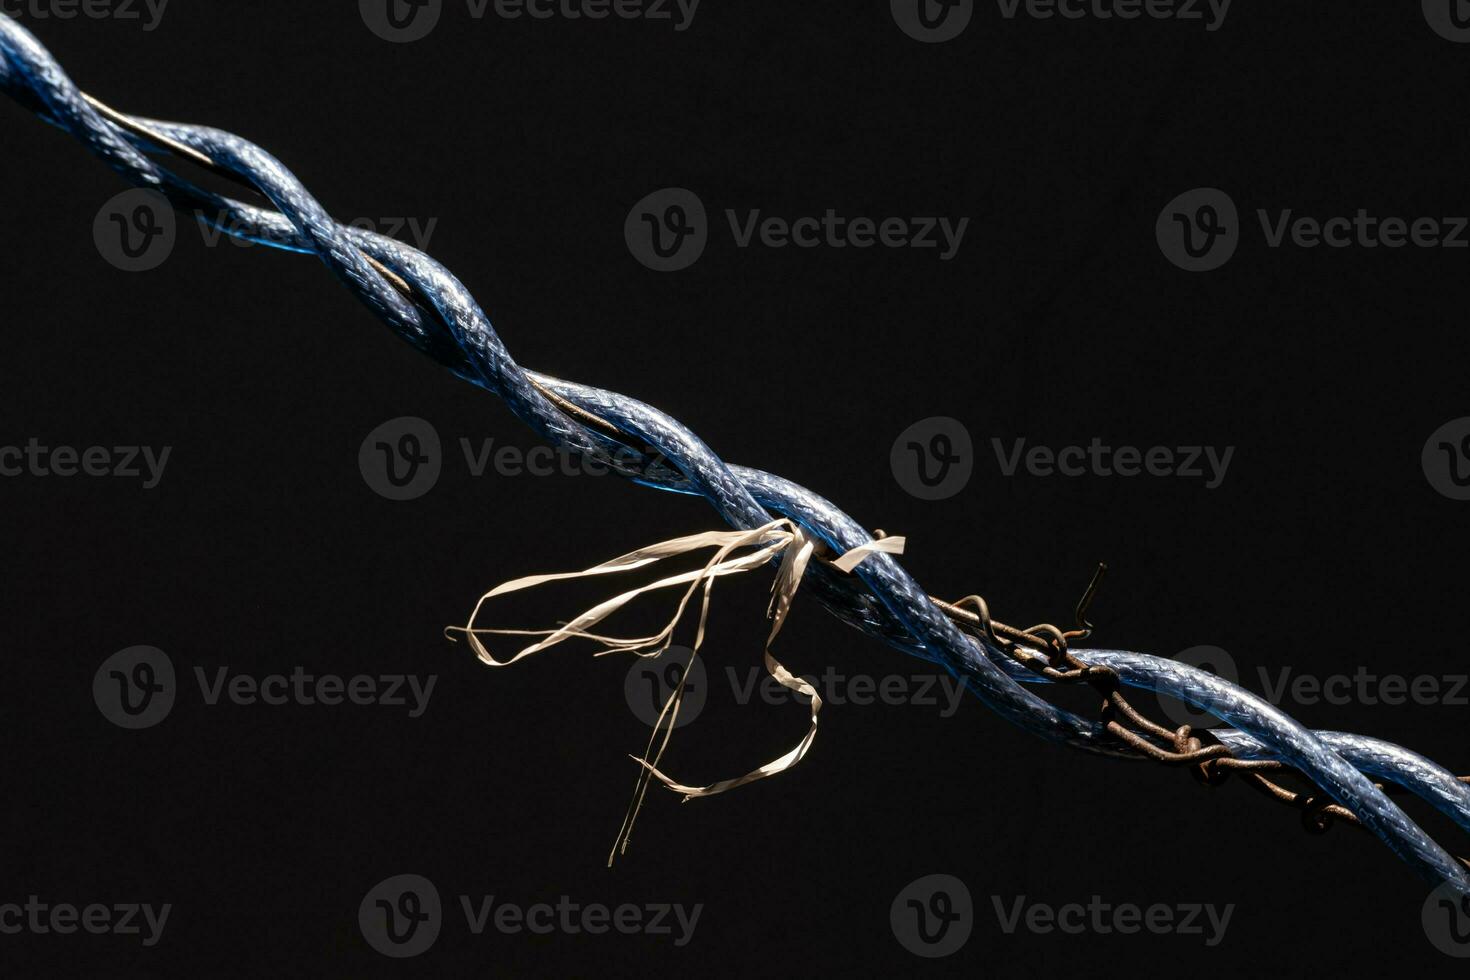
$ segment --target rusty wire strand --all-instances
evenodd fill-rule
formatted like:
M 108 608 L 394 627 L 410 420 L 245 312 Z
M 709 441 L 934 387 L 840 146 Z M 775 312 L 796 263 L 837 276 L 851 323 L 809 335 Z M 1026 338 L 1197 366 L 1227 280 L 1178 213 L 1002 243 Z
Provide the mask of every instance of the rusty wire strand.
M 1279 761 L 1236 759 L 1229 747 L 1186 724 L 1169 730 L 1141 713 L 1123 696 L 1117 672 L 1108 667 L 1084 664 L 1070 652 L 1070 641 L 1089 638 L 1096 628 L 1086 617 L 1108 568 L 1101 562 L 1074 610 L 1075 628 L 1066 631 L 1046 622 L 1022 630 L 994 620 L 983 597 L 973 594 L 951 603 L 935 598 L 936 605 L 960 625 L 987 640 L 1023 666 L 1059 684 L 1089 683 L 1102 697 L 1100 716 L 1110 732 L 1142 758 L 1173 767 L 1188 767 L 1197 782 L 1212 789 L 1224 783 L 1232 772 L 1264 796 L 1299 810 L 1304 830 L 1314 834 L 1325 833 L 1335 821 L 1364 830 L 1361 820 L 1349 809 L 1336 803 L 1314 786 L 1315 793 L 1294 791 L 1266 777 L 1263 773 L 1283 773 L 1307 780 L 1302 773 Z M 1403 788 L 1388 782 L 1374 782 L 1378 789 L 1398 795 Z M 1470 859 L 1456 855 L 1456 859 L 1469 868 Z M 1457 776 L 1458 781 L 1470 784 L 1470 776 Z M 1119 715 L 1135 728 L 1131 729 L 1118 720 Z

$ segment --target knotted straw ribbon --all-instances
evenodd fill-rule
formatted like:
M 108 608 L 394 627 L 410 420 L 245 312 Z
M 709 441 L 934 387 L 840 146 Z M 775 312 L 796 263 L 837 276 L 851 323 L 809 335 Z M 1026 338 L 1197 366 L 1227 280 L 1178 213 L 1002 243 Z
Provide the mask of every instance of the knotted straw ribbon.
M 688 799 L 715 795 L 789 769 L 802 760 L 815 738 L 822 700 L 813 685 L 790 673 L 771 653 L 772 644 L 782 628 L 795 594 L 817 546 L 794 522 L 782 518 L 754 530 L 708 532 L 675 538 L 634 551 L 583 571 L 522 577 L 500 585 L 481 597 L 465 626 L 446 629 L 446 636 L 462 632 L 479 659 L 488 666 L 504 667 L 572 638 L 587 638 L 605 646 L 596 656 L 622 651 L 653 658 L 670 648 L 674 631 L 697 591 L 702 591 L 700 614 L 689 663 L 696 657 L 703 642 L 713 584 L 717 578 L 752 571 L 781 556 L 767 613 L 772 625 L 764 646 L 764 666 L 781 686 L 810 698 L 810 725 L 805 737 L 787 753 L 743 775 L 702 786 L 687 786 L 666 776 L 657 767 L 674 729 L 689 672 L 687 666 L 657 719 L 642 757 L 633 757 L 642 768 L 610 861 L 625 849 L 651 778 Z M 475 625 L 486 603 L 493 598 L 557 581 L 625 573 L 674 557 L 709 548 L 716 550 L 702 568 L 663 578 L 601 602 L 554 630 L 493 629 Z M 687 585 L 673 617 L 658 633 L 643 637 L 617 637 L 588 632 L 594 626 L 643 594 Z M 892 536 L 868 541 L 830 563 L 843 573 L 850 573 L 873 553 L 903 554 L 905 538 Z M 503 662 L 495 658 L 480 640 L 482 634 L 544 637 Z

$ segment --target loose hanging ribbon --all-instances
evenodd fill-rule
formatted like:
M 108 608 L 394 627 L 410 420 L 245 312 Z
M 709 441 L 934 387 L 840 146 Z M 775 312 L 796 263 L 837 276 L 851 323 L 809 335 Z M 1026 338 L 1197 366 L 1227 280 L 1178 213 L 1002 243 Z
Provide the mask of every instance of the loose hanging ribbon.
M 488 666 L 503 667 L 572 638 L 592 639 L 605 646 L 596 656 L 625 650 L 642 657 L 656 657 L 671 647 L 673 634 L 696 592 L 702 592 L 700 613 L 690 660 L 697 657 L 703 642 L 713 584 L 717 578 L 759 569 L 780 554 L 781 561 L 773 586 L 767 617 L 773 622 L 764 646 L 764 663 L 769 674 L 785 688 L 810 698 L 810 725 L 803 739 L 787 753 L 741 776 L 701 786 L 689 786 L 671 779 L 657 768 L 671 736 L 682 701 L 688 665 L 660 713 L 642 757 L 633 757 L 641 766 L 633 796 L 608 862 L 625 849 L 651 779 L 688 799 L 715 795 L 792 768 L 802 759 L 815 739 L 822 701 L 814 686 L 789 672 L 770 652 L 817 545 L 793 522 L 783 518 L 749 531 L 715 531 L 680 537 L 646 547 L 580 572 L 528 576 L 504 583 L 482 596 L 465 626 L 448 628 L 445 635 L 463 634 L 480 660 Z M 493 598 L 552 582 L 630 572 L 670 558 L 709 548 L 716 550 L 702 568 L 666 577 L 601 602 L 554 630 L 521 630 L 488 628 L 475 625 L 486 603 Z M 588 630 L 643 594 L 687 585 L 672 619 L 658 633 L 642 637 L 613 637 Z M 874 553 L 902 554 L 906 543 L 903 537 L 883 537 L 854 548 L 831 564 L 848 574 Z M 496 659 L 480 640 L 482 634 L 544 637 L 503 662 Z

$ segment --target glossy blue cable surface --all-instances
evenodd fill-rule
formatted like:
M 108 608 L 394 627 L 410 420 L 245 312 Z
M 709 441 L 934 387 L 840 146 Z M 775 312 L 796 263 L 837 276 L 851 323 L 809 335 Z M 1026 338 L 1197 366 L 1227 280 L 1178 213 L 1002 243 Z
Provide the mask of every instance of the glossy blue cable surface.
M 216 129 L 137 118 L 141 127 L 200 153 L 263 194 L 275 210 L 254 206 L 200 189 L 167 170 L 147 154 L 159 150 L 145 137 L 116 124 L 91 105 L 42 45 L 12 18 L 0 15 L 0 90 L 75 137 L 124 177 L 235 236 L 316 256 L 394 332 L 463 378 L 500 396 L 520 419 L 554 445 L 585 455 L 642 484 L 705 497 L 723 521 L 736 528 L 756 528 L 778 515 L 790 518 L 840 553 L 869 541 L 870 533 L 824 498 L 772 474 L 727 464 L 682 424 L 655 408 L 621 395 L 531 372 L 517 364 L 466 287 L 432 258 L 398 241 L 337 223 L 279 160 L 246 140 Z M 1166 659 L 1116 651 L 1073 650 L 1079 661 L 1114 669 L 1123 683 L 1177 696 L 1234 727 L 1214 733 L 1240 757 L 1279 760 L 1303 772 L 1430 882 L 1450 881 L 1470 895 L 1470 874 L 1370 782 L 1369 775 L 1404 785 L 1470 830 L 1470 789 L 1445 770 L 1400 747 L 1354 735 L 1309 732 L 1272 704 L 1213 675 Z M 848 577 L 817 563 L 808 574 L 807 590 L 841 619 L 907 653 L 941 664 L 997 714 L 1044 739 L 1104 755 L 1131 755 L 1099 723 L 1056 707 L 1020 686 L 1043 679 L 987 643 L 959 629 L 891 556 L 876 553 Z M 561 409 L 545 392 L 611 423 L 620 432 L 657 450 L 656 458 L 636 451 Z M 408 283 L 434 313 L 430 317 L 375 269 L 374 261 Z

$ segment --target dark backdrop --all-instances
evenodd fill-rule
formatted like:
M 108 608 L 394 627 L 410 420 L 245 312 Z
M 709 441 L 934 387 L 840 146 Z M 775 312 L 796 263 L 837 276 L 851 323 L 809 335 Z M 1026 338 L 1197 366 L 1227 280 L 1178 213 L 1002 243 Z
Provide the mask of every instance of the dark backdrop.
M 435 221 L 428 248 L 473 290 L 521 364 L 641 397 L 685 421 L 725 458 L 781 473 L 832 497 L 865 524 L 909 536 L 908 568 L 937 595 L 980 593 L 1009 622 L 1064 621 L 1097 559 L 1113 570 L 1095 608 L 1100 644 L 1172 656 L 1204 644 L 1224 649 L 1254 691 L 1262 669 L 1321 679 L 1363 670 L 1444 683 L 1428 704 L 1282 702 L 1307 725 L 1377 734 L 1467 771 L 1463 674 L 1466 506 L 1420 459 L 1430 434 L 1465 414 L 1462 248 L 1269 247 L 1256 215 L 1464 216 L 1470 47 L 1438 37 L 1416 5 L 1237 5 L 1213 32 L 1202 21 L 1008 18 L 985 2 L 958 38 L 925 44 L 904 35 L 887 5 L 701 4 L 688 30 L 659 20 L 475 19 L 453 1 L 427 39 L 392 45 L 373 35 L 352 4 L 174 2 L 151 32 L 124 18 L 27 21 L 85 89 L 130 112 L 212 124 L 247 136 L 282 158 L 338 217 Z M 162 480 L 24 475 L 3 479 L 6 583 L 0 603 L 8 793 L 2 900 L 173 905 L 158 945 L 123 936 L 0 935 L 15 973 L 377 975 L 489 971 L 515 975 L 943 972 L 1019 976 L 1102 969 L 1228 976 L 1287 955 L 1296 974 L 1450 968 L 1420 927 L 1426 887 L 1371 837 L 1340 826 L 1321 838 L 1238 782 L 1206 791 L 1180 771 L 1094 759 L 1034 740 L 970 700 L 951 715 L 925 704 L 828 705 L 814 749 L 796 770 L 720 798 L 681 805 L 653 791 L 627 857 L 604 869 L 646 731 L 623 696 L 627 663 L 569 646 L 499 672 L 441 636 L 488 587 L 513 576 L 583 567 L 650 542 L 715 526 L 707 505 L 605 478 L 470 475 L 458 440 L 529 450 L 537 442 L 500 403 L 397 342 L 310 257 L 211 246 L 185 221 L 167 261 L 146 274 L 119 271 L 93 240 L 94 219 L 123 184 L 72 140 L 9 103 L 0 106 L 6 342 L 0 400 L 0 445 L 171 447 Z M 738 702 L 723 677 L 758 664 L 766 576 L 715 591 L 708 705 L 669 750 L 670 772 L 696 782 L 744 772 L 794 744 L 806 721 L 802 707 Z M 691 943 L 663 935 L 470 934 L 459 895 L 513 903 L 704 904 Z M 794 217 L 969 218 L 957 255 L 919 248 L 738 248 L 724 214 Z M 300 668 L 315 675 L 435 675 L 429 707 L 207 704 L 194 671 L 264 676 Z M 1106 445 L 1235 448 L 1220 486 L 1190 477 L 1003 474 L 991 440 L 1055 448 Z M 1024 904 L 1234 905 L 1225 936 L 1004 933 L 994 909 Z M 800 602 L 779 649 L 799 672 L 910 679 L 931 671 Z M 432 950 L 399 964 L 371 950 L 357 908 L 378 881 L 411 872 L 438 886 L 446 921 Z M 634 259 L 623 230 L 633 204 L 666 186 L 691 189 L 708 209 L 709 246 L 689 269 L 656 273 Z M 111 654 L 141 644 L 164 650 L 178 673 L 176 704 L 160 725 L 128 732 L 94 704 L 93 676 Z M 914 957 L 890 928 L 890 906 L 910 882 L 937 873 L 964 881 L 975 907 L 969 942 L 941 960 Z M 445 447 L 438 485 L 411 502 L 375 494 L 358 467 L 367 433 L 403 415 L 430 421 Z M 1184 272 L 1163 254 L 1154 225 L 1172 198 L 1199 187 L 1224 190 L 1238 208 L 1236 254 L 1211 272 Z M 941 501 L 908 494 L 889 463 L 899 433 L 933 416 L 957 419 L 973 441 L 969 484 Z M 546 626 L 605 593 L 575 586 L 495 606 L 501 625 Z M 1448 821 L 1410 805 L 1443 842 L 1468 850 Z

